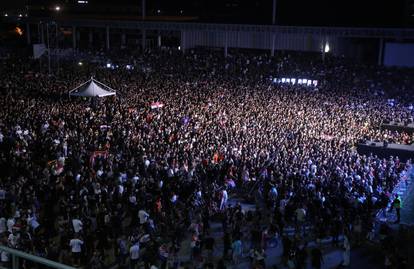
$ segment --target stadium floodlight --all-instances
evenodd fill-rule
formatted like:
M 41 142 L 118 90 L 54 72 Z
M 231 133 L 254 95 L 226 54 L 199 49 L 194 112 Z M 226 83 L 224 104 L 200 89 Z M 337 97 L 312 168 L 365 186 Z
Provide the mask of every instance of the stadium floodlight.
M 83 64 L 80 60 L 78 63 L 79 66 L 82 66 Z
M 296 79 L 294 78 L 292 78 L 291 81 L 292 84 L 295 84 L 296 83 Z
M 109 63 L 107 63 L 106 66 L 107 68 L 111 68 L 111 64 Z
M 3 15 L 6 17 L 8 17 L 8 14 L 6 13 Z
M 307 79 L 302 79 L 302 84 L 306 84 L 305 85 L 307 84 Z
M 302 84 L 302 79 L 298 79 L 298 84 Z
M 60 11 L 61 9 L 62 8 L 58 5 L 56 5 L 54 9 L 56 11 Z
M 19 14 L 18 17 L 20 17 L 20 18 L 24 16 L 21 14 Z
M 285 83 L 286 79 L 284 78 L 282 78 L 281 82 L 282 80 L 282 83 Z
M 290 83 L 290 78 L 287 78 L 286 81 L 286 83 Z
M 329 43 L 326 43 L 324 48 L 324 52 L 327 53 L 329 53 L 330 49 Z

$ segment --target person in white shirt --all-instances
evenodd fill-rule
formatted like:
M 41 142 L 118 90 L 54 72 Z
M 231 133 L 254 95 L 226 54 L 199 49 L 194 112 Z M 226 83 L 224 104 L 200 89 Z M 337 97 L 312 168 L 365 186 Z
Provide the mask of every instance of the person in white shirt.
M 138 241 L 131 246 L 129 251 L 130 255 L 130 269 L 135 269 L 137 266 L 140 254 L 140 246 Z
M 71 248 L 72 255 L 73 261 L 73 265 L 76 266 L 80 265 L 80 258 L 82 250 L 82 246 L 84 243 L 83 241 L 76 237 L 72 239 L 71 238 L 69 245 Z
M 7 229 L 9 233 L 12 233 L 12 229 L 15 224 L 15 222 L 14 218 L 9 218 L 7 221 Z
M 20 234 L 15 231 L 14 232 L 9 234 L 8 239 L 8 243 L 12 248 L 16 248 L 18 245 L 20 238 Z
M 224 210 L 226 208 L 228 199 L 228 194 L 225 188 L 222 192 L 222 196 L 220 206 L 220 210 Z
M 6 268 L 10 268 L 10 254 L 8 252 L 4 251 L 0 251 L 0 255 L 1 263 L 2 267 Z
M 82 221 L 76 218 L 74 218 L 73 220 L 72 218 L 72 222 L 73 228 L 75 233 L 79 233 L 82 229 L 83 228 L 83 224 Z
M 141 225 L 147 222 L 147 221 L 149 217 L 149 215 L 145 210 L 141 209 L 142 210 L 139 210 L 138 214 L 140 222 Z

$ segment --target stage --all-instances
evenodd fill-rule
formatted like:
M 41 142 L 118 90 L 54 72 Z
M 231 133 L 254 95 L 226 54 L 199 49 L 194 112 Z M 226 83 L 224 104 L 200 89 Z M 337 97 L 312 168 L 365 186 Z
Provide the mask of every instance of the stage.
M 383 123 L 381 126 L 382 129 L 394 131 L 403 132 L 410 133 L 408 134 L 414 133 L 414 123 L 406 124 L 399 122 L 390 122 L 388 123 Z
M 373 154 L 377 156 L 383 158 L 388 158 L 391 156 L 398 156 L 400 160 L 404 162 L 410 159 L 414 159 L 414 146 L 410 145 L 395 144 L 391 143 L 385 147 L 383 142 L 367 141 L 364 143 L 359 143 L 357 146 L 357 153 L 366 155 Z

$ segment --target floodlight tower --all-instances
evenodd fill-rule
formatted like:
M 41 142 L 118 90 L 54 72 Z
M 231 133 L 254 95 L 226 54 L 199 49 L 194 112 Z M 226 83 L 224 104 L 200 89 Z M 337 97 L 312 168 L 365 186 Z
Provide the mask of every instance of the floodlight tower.
M 276 23 L 276 12 L 277 0 L 273 0 L 272 13 L 272 25 L 275 25 Z M 271 56 L 273 57 L 275 53 L 275 37 L 276 39 L 274 32 L 272 35 L 272 41 Z
M 141 11 L 142 16 L 142 20 L 144 21 L 146 16 L 146 0 L 141 0 L 142 8 L 142 13 Z
M 276 23 L 276 12 L 277 0 L 273 0 L 272 13 L 272 24 L 275 25 Z
M 142 28 L 142 52 L 146 51 L 145 50 L 146 36 L 146 32 L 145 28 Z M 146 16 L 146 0 L 141 0 L 142 6 L 142 21 L 144 21 Z

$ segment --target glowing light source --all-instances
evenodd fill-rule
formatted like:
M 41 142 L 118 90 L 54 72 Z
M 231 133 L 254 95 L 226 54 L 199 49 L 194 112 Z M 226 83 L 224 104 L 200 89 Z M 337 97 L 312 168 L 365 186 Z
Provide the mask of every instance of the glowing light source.
M 24 15 L 20 14 L 19 13 L 18 17 L 22 17 Z
M 54 9 L 56 10 L 54 11 L 60 11 L 61 9 L 61 7 L 57 5 L 57 7 L 56 5 Z
M 17 27 L 15 27 L 14 32 L 20 36 L 24 35 L 23 34 L 23 30 L 21 28 Z
M 330 47 L 328 43 L 326 43 L 324 47 L 324 52 L 327 53 L 330 51 Z
M 3 15 L 6 17 L 8 17 L 8 14 L 6 13 Z
M 78 65 L 81 66 L 84 64 L 80 61 L 79 63 L 78 61 Z

